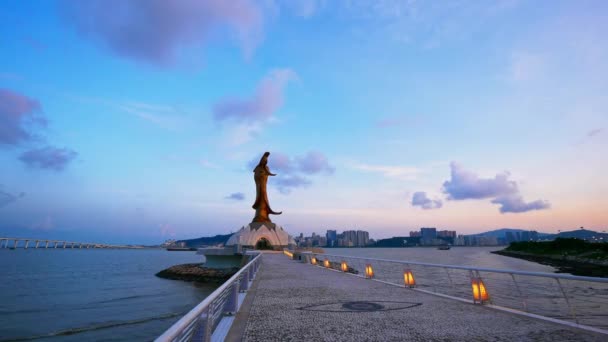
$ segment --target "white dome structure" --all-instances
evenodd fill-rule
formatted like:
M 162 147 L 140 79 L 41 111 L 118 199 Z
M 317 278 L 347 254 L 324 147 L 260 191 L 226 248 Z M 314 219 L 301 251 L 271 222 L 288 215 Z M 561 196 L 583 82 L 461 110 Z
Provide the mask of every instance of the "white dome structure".
M 225 245 L 226 246 L 238 246 L 254 248 L 261 242 L 271 246 L 272 249 L 279 250 L 290 245 L 295 245 L 294 239 L 280 226 L 276 224 L 267 222 L 263 223 L 257 222 L 253 222 L 243 227 L 229 238 Z

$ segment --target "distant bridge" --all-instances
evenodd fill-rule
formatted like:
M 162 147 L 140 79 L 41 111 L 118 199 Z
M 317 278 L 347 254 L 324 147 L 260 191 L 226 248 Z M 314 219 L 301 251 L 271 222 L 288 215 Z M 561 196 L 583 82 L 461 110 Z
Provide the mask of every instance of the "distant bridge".
M 119 245 L 97 243 L 81 242 L 76 242 L 65 240 L 42 239 L 32 238 L 20 238 L 0 237 L 0 248 L 22 248 L 26 249 L 30 248 L 59 249 L 123 249 L 137 249 L 144 248 L 139 246 Z

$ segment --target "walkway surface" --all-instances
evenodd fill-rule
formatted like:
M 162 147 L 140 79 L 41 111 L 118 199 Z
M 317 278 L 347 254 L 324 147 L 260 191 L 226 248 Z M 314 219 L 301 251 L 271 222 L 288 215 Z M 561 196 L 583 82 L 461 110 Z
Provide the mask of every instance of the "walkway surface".
M 426 294 L 294 261 L 281 254 L 264 254 L 262 265 L 242 310 L 237 314 L 235 323 L 228 337 L 228 341 L 429 341 L 607 341 L 604 336 L 561 325 L 499 311 L 484 307 Z

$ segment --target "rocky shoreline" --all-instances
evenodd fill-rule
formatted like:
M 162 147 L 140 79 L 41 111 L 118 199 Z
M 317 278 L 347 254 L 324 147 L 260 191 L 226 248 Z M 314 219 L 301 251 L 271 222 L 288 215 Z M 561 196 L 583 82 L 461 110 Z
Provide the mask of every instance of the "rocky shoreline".
M 221 269 L 217 269 L 204 267 L 202 263 L 196 263 L 194 264 L 183 264 L 170 267 L 157 273 L 156 276 L 165 279 L 178 280 L 201 283 L 222 283 L 229 279 L 233 275 L 238 272 L 239 267 Z
M 579 276 L 608 277 L 608 262 L 604 260 L 587 259 L 574 256 L 562 255 L 540 255 L 517 251 L 500 250 L 491 252 L 500 255 L 522 259 L 548 265 L 558 269 L 557 273 L 568 273 Z

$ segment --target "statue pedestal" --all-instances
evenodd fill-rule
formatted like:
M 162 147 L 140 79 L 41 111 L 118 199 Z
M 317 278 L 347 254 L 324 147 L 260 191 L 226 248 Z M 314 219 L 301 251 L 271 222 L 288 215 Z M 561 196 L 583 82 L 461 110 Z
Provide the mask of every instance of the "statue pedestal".
M 267 222 L 262 223 L 258 222 L 252 222 L 232 235 L 226 243 L 226 246 L 238 246 L 239 249 L 243 248 L 254 249 L 260 242 L 264 242 L 274 250 L 281 250 L 291 245 L 295 245 L 295 242 L 291 236 L 280 226 L 276 224 Z
M 244 250 L 250 249 L 255 249 L 259 242 L 263 241 L 266 246 L 270 249 L 279 251 L 286 248 L 295 246 L 295 241 L 281 226 L 271 223 L 262 223 L 254 222 L 243 227 L 229 238 L 224 247 L 216 247 L 198 248 L 197 254 L 205 256 L 205 266 L 213 268 L 221 268 L 238 267 L 245 253 Z

